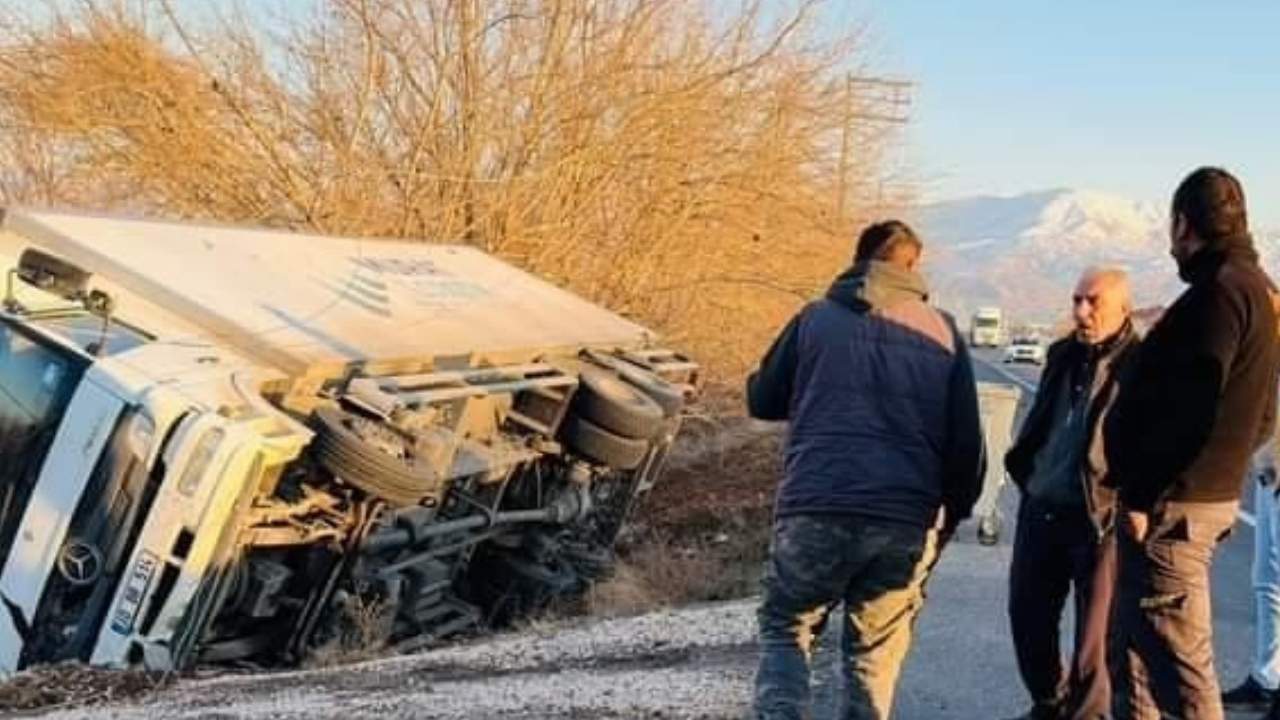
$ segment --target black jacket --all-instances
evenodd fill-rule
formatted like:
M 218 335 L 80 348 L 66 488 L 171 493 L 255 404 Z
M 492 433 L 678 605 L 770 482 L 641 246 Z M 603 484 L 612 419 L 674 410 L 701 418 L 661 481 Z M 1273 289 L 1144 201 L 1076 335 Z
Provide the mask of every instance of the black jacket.
M 1033 473 L 1037 455 L 1049 438 L 1054 415 L 1054 402 L 1063 395 L 1063 385 L 1078 381 L 1078 373 L 1088 373 L 1089 402 L 1086 421 L 1088 445 L 1083 454 L 1080 476 L 1089 513 L 1099 533 L 1109 531 L 1114 519 L 1115 491 L 1103 481 L 1108 472 L 1103 440 L 1103 422 L 1115 398 L 1125 371 L 1138 345 L 1138 337 L 1131 323 L 1126 323 L 1115 337 L 1097 346 L 1091 346 L 1070 338 L 1059 340 L 1048 349 L 1045 367 L 1035 398 L 1014 444 L 1004 458 L 1006 469 L 1012 481 L 1023 491 Z
M 940 505 L 945 506 L 951 525 L 968 516 L 981 488 L 984 465 L 982 438 L 973 369 L 965 345 L 949 318 L 926 304 L 927 293 L 920 275 L 879 262 L 858 266 L 838 278 L 825 298 L 809 304 L 788 324 L 748 381 L 747 400 L 752 417 L 790 421 L 785 453 L 786 474 L 778 492 L 776 514 L 849 514 L 924 527 L 933 523 Z
M 1131 366 L 1128 380 L 1122 386 L 1105 427 L 1107 457 L 1124 506 L 1149 512 L 1161 501 L 1212 502 L 1238 500 L 1250 456 L 1270 433 L 1275 417 L 1278 353 L 1275 312 L 1270 299 L 1271 282 L 1261 269 L 1248 235 L 1212 245 L 1193 256 L 1180 273 L 1191 284 L 1149 332 Z

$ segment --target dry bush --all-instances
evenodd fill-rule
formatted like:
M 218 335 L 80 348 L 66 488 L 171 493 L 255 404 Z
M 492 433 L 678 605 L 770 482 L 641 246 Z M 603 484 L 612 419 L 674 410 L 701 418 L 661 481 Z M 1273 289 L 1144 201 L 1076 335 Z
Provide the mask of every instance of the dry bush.
M 838 37 L 818 26 L 817 0 L 729 5 L 708 0 L 320 0 L 312 17 L 293 17 L 289 33 L 273 34 L 224 3 L 218 20 L 192 17 L 191 5 L 161 0 L 48 0 L 49 9 L 12 13 L 0 29 L 0 200 L 131 211 L 310 229 L 352 235 L 469 243 L 488 250 L 648 324 L 695 353 L 719 377 L 736 378 L 795 306 L 818 290 L 847 259 L 853 227 L 884 210 L 882 152 L 902 99 L 900 86 L 854 76 L 862 56 L 858 36 Z
M 381 602 L 357 596 L 350 599 L 343 607 L 343 611 L 338 621 L 338 631 L 329 641 L 313 649 L 304 660 L 305 667 L 329 667 L 351 664 L 383 656 L 387 652 L 385 639 L 393 619 L 392 608 Z
M 769 523 L 744 523 L 731 520 L 722 524 L 715 533 L 699 538 L 661 532 L 649 534 L 624 552 L 613 575 L 589 589 L 587 607 L 593 615 L 611 616 L 637 614 L 659 607 L 674 607 L 697 603 L 741 598 L 757 593 L 768 547 Z
M 661 600 L 644 572 L 629 562 L 619 562 L 610 576 L 592 586 L 588 591 L 586 599 L 586 611 L 595 616 L 609 617 L 633 615 L 647 612 L 661 605 Z

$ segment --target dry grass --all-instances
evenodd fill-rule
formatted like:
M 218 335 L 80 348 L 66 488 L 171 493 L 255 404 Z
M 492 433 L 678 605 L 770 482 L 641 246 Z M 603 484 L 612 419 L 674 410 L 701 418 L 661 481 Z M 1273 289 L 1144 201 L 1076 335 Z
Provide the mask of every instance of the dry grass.
M 85 666 L 74 662 L 39 667 L 24 671 L 0 683 L 0 715 L 40 709 L 48 711 L 95 704 L 102 704 L 145 696 L 165 686 L 171 679 L 170 675 L 155 673 L 113 671 Z
M 338 622 L 339 631 L 330 641 L 315 648 L 305 659 L 304 665 L 311 668 L 328 667 L 351 664 L 373 659 L 386 654 L 385 640 L 387 629 L 392 620 L 389 608 L 383 603 L 354 596 L 345 606 Z
M 767 555 L 769 528 L 766 517 L 765 523 L 728 522 L 723 529 L 708 538 L 680 538 L 662 533 L 651 534 L 624 551 L 614 575 L 590 589 L 586 600 L 590 614 L 607 617 L 642 613 L 661 607 L 674 607 L 696 603 L 733 599 L 751 595 L 758 591 L 760 575 Z

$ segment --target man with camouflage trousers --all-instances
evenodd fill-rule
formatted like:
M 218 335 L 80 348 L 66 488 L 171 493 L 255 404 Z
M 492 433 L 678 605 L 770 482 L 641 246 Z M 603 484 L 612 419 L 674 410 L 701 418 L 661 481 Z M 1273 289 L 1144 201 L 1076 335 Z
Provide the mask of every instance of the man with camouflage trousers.
M 832 609 L 844 602 L 842 668 L 848 687 L 841 718 L 875 720 L 888 719 L 899 670 L 910 644 L 912 625 L 923 604 L 923 584 L 939 550 L 978 498 L 985 465 L 976 389 L 969 354 L 951 319 L 928 305 L 926 284 L 917 269 L 923 247 L 906 224 L 891 221 L 870 226 L 859 237 L 854 265 L 837 279 L 824 298 L 807 305 L 784 329 L 748 382 L 748 406 L 753 418 L 790 421 L 785 453 L 785 476 L 778 492 L 772 544 L 759 616 L 762 651 L 754 705 L 760 719 L 798 719 L 807 715 L 812 648 Z

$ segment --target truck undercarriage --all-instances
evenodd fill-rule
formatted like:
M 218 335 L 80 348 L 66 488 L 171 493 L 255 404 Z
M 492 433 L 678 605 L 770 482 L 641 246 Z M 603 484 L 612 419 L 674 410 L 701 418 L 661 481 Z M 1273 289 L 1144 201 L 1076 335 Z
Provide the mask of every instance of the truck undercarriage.
M 611 570 L 613 542 L 634 501 L 654 483 L 678 428 L 680 409 L 696 378 L 696 366 L 670 353 L 588 354 L 566 361 L 352 380 L 342 394 L 312 410 L 309 423 L 316 436 L 302 456 L 276 473 L 264 473 L 240 501 L 236 527 L 226 529 L 219 567 L 206 575 L 169 642 L 166 664 L 226 663 L 295 664 L 320 649 L 375 645 L 405 652 L 475 627 L 499 625 L 552 603 L 576 597 Z M 47 592 L 23 665 L 59 660 L 86 648 L 85 618 L 102 612 L 103 584 L 78 583 L 65 571 Z M 107 513 L 96 535 L 80 520 L 76 535 L 106 557 L 120 584 L 139 577 L 139 592 L 155 582 L 149 605 L 136 616 L 138 634 L 151 634 L 178 571 L 157 557 L 125 573 L 101 532 L 113 522 Z M 102 477 L 104 497 L 138 496 L 147 482 L 134 466 L 109 460 Z M 129 662 L 148 663 L 145 651 L 138 645 Z

